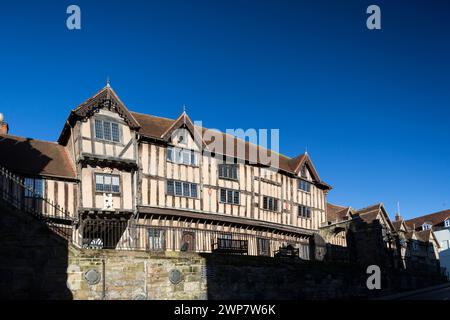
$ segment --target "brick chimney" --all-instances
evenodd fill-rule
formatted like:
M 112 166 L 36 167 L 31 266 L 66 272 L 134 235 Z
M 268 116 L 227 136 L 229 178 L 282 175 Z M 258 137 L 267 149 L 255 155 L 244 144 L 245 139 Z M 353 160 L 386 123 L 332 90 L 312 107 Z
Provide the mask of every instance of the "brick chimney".
M 4 116 L 1 112 L 0 115 L 0 134 L 8 134 L 9 130 L 9 126 L 8 125 L 4 120 Z

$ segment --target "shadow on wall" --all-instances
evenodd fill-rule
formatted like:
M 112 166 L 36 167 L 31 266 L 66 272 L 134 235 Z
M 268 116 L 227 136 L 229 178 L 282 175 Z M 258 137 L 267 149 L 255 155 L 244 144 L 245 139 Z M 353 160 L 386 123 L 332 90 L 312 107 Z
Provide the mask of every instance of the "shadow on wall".
M 10 209 L 4 202 L 0 200 L 0 299 L 13 300 L 17 299 L 62 300 L 72 299 L 72 295 L 67 286 L 68 244 L 66 240 L 55 234 L 42 222 L 34 218 Z
M 205 254 L 207 285 L 207 300 L 322 300 L 329 299 L 362 298 L 366 297 L 370 294 L 365 286 L 366 280 L 366 273 L 360 268 L 346 264 L 336 264 L 332 265 L 318 261 L 307 261 L 296 258 L 276 258 L 213 254 Z
M 53 299 L 57 300 L 66 299 L 72 299 L 72 295 L 67 286 L 68 244 L 66 240 L 52 232 L 44 222 L 40 221 L 28 214 L 15 209 L 0 197 L 0 299 L 10 300 L 21 299 L 37 299 L 42 300 Z M 17 140 L 7 137 L 0 137 L 0 164 L 15 173 L 34 175 L 42 171 L 52 159 L 34 147 L 33 139 Z
M 28 138 L 17 138 L 17 139 L 6 136 L 0 136 L 0 165 L 13 172 L 32 175 L 36 175 L 43 171 L 44 169 L 53 159 L 42 153 L 39 149 L 46 148 L 48 144 L 44 143 Z

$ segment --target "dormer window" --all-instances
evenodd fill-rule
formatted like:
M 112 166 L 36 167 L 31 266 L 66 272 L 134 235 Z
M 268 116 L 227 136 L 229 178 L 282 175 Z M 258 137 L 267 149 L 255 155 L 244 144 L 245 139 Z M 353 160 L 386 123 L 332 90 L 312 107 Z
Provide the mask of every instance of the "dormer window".
M 95 122 L 95 135 L 96 139 L 109 141 L 116 142 L 120 142 L 120 133 L 119 124 L 114 122 L 96 119 Z
M 427 223 L 424 223 L 422 226 L 422 230 L 430 230 L 432 227 L 432 225 Z
M 444 221 L 445 228 L 446 227 L 450 227 L 450 219 L 448 219 Z

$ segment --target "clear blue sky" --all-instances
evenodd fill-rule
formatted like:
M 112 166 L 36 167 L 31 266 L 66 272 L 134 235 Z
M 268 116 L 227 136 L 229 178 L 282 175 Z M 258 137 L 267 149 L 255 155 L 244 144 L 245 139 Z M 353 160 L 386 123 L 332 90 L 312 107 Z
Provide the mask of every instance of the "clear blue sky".
M 307 146 L 322 179 L 334 187 L 329 196 L 329 201 L 358 208 L 383 201 L 392 217 L 395 213 L 396 203 L 400 200 L 403 216 L 411 217 L 450 208 L 450 151 L 449 147 L 450 83 L 450 1 L 299 1 L 210 0 L 154 1 L 18 1 L 0 3 L 0 112 L 5 113 L 13 134 L 55 141 L 70 110 L 103 87 L 107 76 L 111 77 L 112 86 L 131 110 L 175 118 L 181 113 L 181 104 L 187 104 L 190 117 L 211 128 L 280 128 L 280 150 L 290 157 L 302 153 Z M 369 31 L 366 27 L 366 7 L 377 3 L 382 9 L 382 31 Z M 69 31 L 66 27 L 66 7 L 71 4 L 80 5 L 82 13 L 82 31 Z

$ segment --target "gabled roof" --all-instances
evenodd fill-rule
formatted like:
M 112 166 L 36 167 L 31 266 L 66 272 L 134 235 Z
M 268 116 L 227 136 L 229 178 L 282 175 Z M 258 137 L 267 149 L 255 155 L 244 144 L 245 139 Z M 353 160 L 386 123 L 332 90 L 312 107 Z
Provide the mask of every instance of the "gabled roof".
M 321 180 L 316 169 L 315 168 L 307 152 L 305 152 L 305 153 L 298 156 L 289 160 L 289 165 L 291 169 L 296 174 L 298 175 L 300 173 L 302 166 L 306 166 L 309 170 L 314 180 L 320 181 Z
M 436 237 L 434 233 L 431 229 L 427 229 L 429 230 L 417 231 L 415 232 L 417 239 L 418 240 L 424 242 L 429 242 L 433 241 L 437 245 L 438 249 L 440 246 L 439 242 Z
M 329 203 L 327 203 L 326 211 L 327 219 L 328 222 L 334 222 L 343 221 L 345 217 L 350 217 L 352 216 L 351 211 L 352 211 L 351 207 L 346 207 L 333 204 Z
M 87 118 L 98 112 L 99 109 L 106 108 L 117 112 L 132 129 L 139 129 L 140 125 L 111 87 L 107 85 L 96 94 L 72 110 L 65 124 L 57 142 L 65 145 L 67 143 L 68 133 L 70 126 L 68 125 L 72 125 L 78 120 Z
M 412 219 L 406 221 L 406 224 L 411 228 L 416 228 L 416 230 L 419 230 L 424 223 L 428 223 L 432 225 L 434 227 L 438 226 L 442 226 L 444 225 L 444 221 L 450 217 L 450 210 L 443 210 L 445 211 L 441 211 Z
M 429 230 L 417 231 L 416 230 L 416 235 L 417 239 L 423 242 L 429 242 L 432 232 L 430 229 Z
M 55 143 L 10 135 L 0 135 L 0 165 L 15 173 L 32 176 L 41 176 L 56 177 L 70 179 L 76 179 L 75 169 L 68 153 L 64 147 Z
M 320 179 L 309 155 L 305 154 L 292 158 L 279 154 L 225 133 L 205 128 L 195 127 L 198 132 L 201 130 L 203 137 L 203 143 L 208 147 L 218 143 L 211 135 L 211 133 L 219 135 L 224 145 L 221 147 L 222 155 L 233 158 L 239 158 L 239 154 L 238 150 L 244 150 L 244 160 L 249 160 L 249 153 L 258 155 L 258 162 L 260 161 L 259 154 L 266 153 L 268 157 L 273 155 L 278 157 L 279 164 L 278 169 L 293 175 L 297 175 L 300 166 L 304 164 L 308 166 L 313 177 L 314 182 L 320 187 L 324 189 L 331 189 L 331 187 Z M 144 137 L 164 141 L 164 137 L 171 131 L 171 128 L 177 128 L 175 124 L 190 118 L 181 116 L 176 120 L 133 112 L 131 112 L 140 124 L 139 134 Z M 228 148 L 227 144 L 230 140 L 232 148 Z M 212 147 L 210 151 L 214 151 Z
M 391 229 L 394 230 L 394 227 L 384 207 L 383 203 L 379 203 L 368 207 L 357 210 L 356 213 L 360 218 L 362 220 L 367 223 L 371 223 L 375 220 L 380 216 L 383 218 Z
M 184 111 L 177 120 L 173 121 L 171 125 L 160 137 L 166 142 L 168 142 L 172 136 L 173 133 L 177 130 L 185 127 L 191 134 L 194 140 L 194 142 L 199 144 L 198 147 L 202 149 L 206 147 L 201 130 L 195 126 L 190 118 Z
M 103 108 L 113 109 L 121 115 L 130 127 L 138 131 L 141 137 L 159 140 L 166 143 L 172 132 L 181 126 L 185 126 L 190 129 L 191 133 L 199 134 L 202 133 L 202 137 L 198 141 L 202 141 L 203 147 L 207 149 L 211 146 L 218 146 L 214 136 L 210 137 L 207 133 L 215 133 L 221 136 L 223 143 L 221 147 L 221 153 L 216 151 L 215 153 L 228 157 L 235 158 L 240 158 L 245 161 L 255 160 L 255 164 L 264 166 L 265 164 L 260 155 L 267 155 L 268 158 L 277 157 L 278 163 L 278 169 L 292 175 L 297 175 L 303 165 L 306 165 L 310 171 L 314 182 L 316 186 L 325 190 L 330 190 L 332 187 L 321 180 L 314 166 L 312 161 L 307 153 L 291 158 L 285 156 L 230 135 L 224 133 L 195 126 L 185 112 L 176 120 L 128 111 L 127 107 L 122 102 L 112 88 L 108 85 L 94 96 L 90 98 L 73 110 L 72 110 L 66 123 L 58 140 L 59 143 L 65 145 L 70 132 L 70 126 L 77 121 L 93 115 L 98 109 Z M 243 150 L 243 157 L 238 153 Z M 255 155 L 256 159 L 254 159 L 249 155 Z M 228 148 L 230 144 L 233 148 Z
M 401 220 L 393 221 L 392 224 L 394 228 L 395 231 L 408 231 L 408 228 L 404 220 L 403 219 Z

